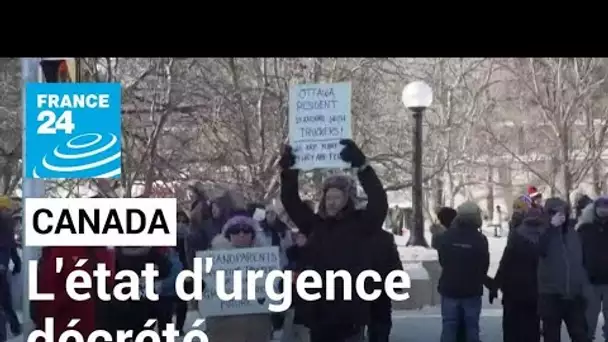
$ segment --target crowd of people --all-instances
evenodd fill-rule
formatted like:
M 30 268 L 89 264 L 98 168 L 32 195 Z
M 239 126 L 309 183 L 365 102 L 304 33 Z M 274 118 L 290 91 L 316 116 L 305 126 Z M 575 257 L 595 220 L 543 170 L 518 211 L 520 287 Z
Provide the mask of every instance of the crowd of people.
M 281 268 L 298 274 L 305 270 L 314 270 L 323 275 L 327 270 L 346 270 L 354 277 L 366 270 L 375 270 L 384 278 L 392 271 L 403 268 L 393 234 L 382 229 L 388 214 L 387 196 L 380 180 L 362 152 L 352 140 L 345 140 L 341 158 L 351 164 L 366 195 L 365 201 L 357 196 L 357 180 L 346 174 L 332 175 L 325 180 L 319 204 L 301 199 L 294 152 L 286 145 L 279 162 L 281 173 L 281 207 L 246 202 L 245 198 L 232 190 L 212 199 L 201 188 L 193 187 L 193 199 L 187 208 L 181 208 L 177 214 L 177 245 L 170 247 L 44 247 L 39 259 L 38 278 L 39 291 L 56 295 L 54 302 L 30 302 L 31 320 L 41 329 L 45 317 L 54 317 L 55 337 L 66 330 L 71 319 L 81 319 L 75 328 L 86 337 L 98 328 L 109 331 L 132 330 L 136 333 L 149 329 L 161 330 L 173 321 L 182 335 L 188 329 L 185 325 L 190 304 L 177 297 L 174 285 L 179 271 L 192 268 L 195 255 L 199 251 L 272 246 L 278 247 Z M 446 207 L 437 212 L 438 223 L 432 226 L 432 247 L 437 249 L 442 270 L 438 290 L 441 296 L 442 342 L 480 342 L 480 318 L 484 288 L 488 289 L 490 303 L 502 293 L 504 342 L 509 342 L 560 341 L 562 321 L 567 326 L 572 342 L 592 341 L 600 312 L 607 316 L 608 280 L 608 212 L 608 197 L 578 199 L 573 214 L 565 201 L 558 198 L 544 199 L 532 186 L 527 194 L 515 200 L 509 226 L 508 241 L 495 276 L 488 275 L 490 260 L 488 241 L 481 231 L 483 213 L 477 204 L 467 201 L 455 209 Z M 392 327 L 390 298 L 384 292 L 377 301 L 364 301 L 355 294 L 353 300 L 343 301 L 344 284 L 335 283 L 336 300 L 306 301 L 296 297 L 287 312 L 207 317 L 205 330 L 210 341 L 251 342 L 270 342 L 276 331 L 282 330 L 281 342 L 388 342 Z M 160 274 L 159 301 L 103 301 L 96 297 L 86 301 L 75 301 L 66 294 L 66 279 L 82 257 L 93 261 L 83 267 L 92 273 L 94 264 L 104 263 L 110 271 L 130 270 L 140 273 L 148 263 L 153 263 Z M 20 273 L 21 265 L 13 232 L 15 221 L 9 214 L 10 200 L 0 197 L 0 307 L 0 342 L 7 340 L 7 324 L 13 336 L 21 333 L 21 326 L 13 308 L 8 277 Z M 56 274 L 55 259 L 63 256 L 64 267 Z M 149 319 L 157 320 L 155 327 L 145 326 Z M 191 282 L 185 284 L 188 292 L 196 285 Z M 110 280 L 107 289 L 117 285 Z M 605 324 L 604 335 L 608 335 L 608 328 Z
M 183 334 L 190 303 L 181 301 L 175 293 L 174 284 L 179 271 L 193 268 L 193 259 L 198 251 L 271 246 L 278 246 L 281 267 L 298 274 L 305 270 L 314 270 L 321 274 L 328 270 L 347 270 L 354 278 L 364 270 L 372 269 L 385 276 L 392 271 L 403 268 L 392 234 L 381 229 L 388 210 L 387 197 L 380 180 L 362 152 L 352 140 L 344 140 L 341 158 L 352 165 L 367 196 L 367 204 L 357 198 L 357 180 L 346 173 L 332 176 L 325 181 L 322 191 L 323 195 L 317 205 L 301 199 L 298 184 L 299 171 L 294 169 L 295 157 L 289 145 L 285 148 L 279 163 L 281 168 L 281 203 L 289 224 L 282 220 L 276 207 L 246 202 L 238 192 L 228 191 L 216 198 L 209 198 L 203 189 L 193 187 L 193 200 L 189 207 L 177 211 L 178 239 L 176 247 L 44 247 L 38 262 L 38 287 L 40 292 L 55 294 L 55 301 L 30 302 L 31 318 L 37 328 L 43 328 L 44 318 L 53 316 L 55 337 L 67 330 L 71 319 L 81 319 L 74 328 L 86 338 L 97 328 L 112 332 L 119 330 L 133 330 L 135 335 L 147 329 L 162 329 L 175 318 L 176 329 Z M 282 329 L 281 340 L 285 342 L 309 341 L 314 342 L 388 341 L 391 329 L 391 300 L 385 293 L 373 303 L 356 297 L 351 301 L 340 300 L 344 295 L 344 285 L 337 281 L 335 290 L 336 300 L 321 300 L 310 302 L 295 297 L 292 307 L 284 313 L 276 313 L 207 317 L 205 331 L 210 341 L 251 342 L 267 342 L 272 340 L 275 331 Z M 74 301 L 66 293 L 66 276 L 77 268 L 93 271 L 93 265 L 103 263 L 113 273 L 123 270 L 141 271 L 149 263 L 154 264 L 159 273 L 159 300 L 117 301 L 103 301 L 98 298 L 82 301 Z M 8 259 L 16 245 L 12 242 L 1 260 L 2 272 L 9 272 Z M 9 287 L 0 282 L 1 293 L 10 297 Z M 58 256 L 64 260 L 60 273 L 55 273 Z M 5 313 L 10 309 L 3 296 L 0 303 Z M 82 257 L 92 261 L 81 267 L 77 263 Z M 155 319 L 157 323 L 154 327 L 145 326 L 148 319 Z M 263 209 L 265 218 L 256 217 L 257 209 Z M 13 272 L 19 272 L 20 263 L 14 262 Z M 109 279 L 106 289 L 118 285 Z M 186 291 L 192 288 L 195 284 L 186 282 Z M 20 333 L 10 322 L 13 334 Z M 15 225 L 7 219 L 6 226 Z M 0 341 L 8 340 L 5 333 Z M 281 284 L 288 287 L 296 284 Z
M 542 194 L 530 186 L 527 193 L 514 202 L 507 243 L 494 278 L 488 275 L 490 257 L 487 237 L 481 232 L 482 214 L 480 209 L 474 202 L 466 202 L 455 209 L 446 207 L 439 210 L 437 214 L 439 224 L 433 227 L 432 246 L 437 249 L 442 270 L 438 290 L 441 296 L 442 329 L 441 342 L 467 341 L 472 342 L 480 341 L 479 323 L 484 287 L 488 289 L 490 303 L 502 293 L 503 317 L 503 342 L 540 342 L 557 342 L 561 340 L 561 327 L 564 322 L 571 340 L 575 342 L 594 341 L 600 310 L 604 317 L 608 316 L 608 197 L 600 197 L 594 200 L 585 195 L 577 199 L 573 210 L 561 198 L 550 198 L 543 200 Z M 603 324 L 604 339 L 608 338 L 608 324 Z

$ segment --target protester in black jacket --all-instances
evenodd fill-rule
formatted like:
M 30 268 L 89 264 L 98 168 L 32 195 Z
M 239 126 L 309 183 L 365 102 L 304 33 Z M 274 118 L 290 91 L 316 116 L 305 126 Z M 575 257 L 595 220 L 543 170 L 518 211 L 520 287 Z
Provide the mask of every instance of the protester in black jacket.
M 447 229 L 449 229 L 454 219 L 457 215 L 457 211 L 450 207 L 442 207 L 437 211 L 436 215 L 439 222 L 431 225 L 430 229 L 432 234 L 432 238 L 431 243 L 432 248 L 437 249 L 439 245 L 439 241 Z M 456 342 L 466 342 L 466 329 L 463 317 L 461 317 L 461 321 L 458 326 Z
M 539 252 L 540 256 L 538 270 L 539 308 L 542 324 L 543 342 L 560 342 L 562 322 L 566 325 L 570 337 L 573 342 L 588 342 L 588 333 L 585 315 L 586 305 L 586 297 L 590 285 L 583 263 L 583 253 L 580 238 L 575 230 L 569 216 L 570 211 L 566 202 L 558 198 L 549 198 L 545 203 L 544 213 L 549 217 L 549 224 L 539 238 Z
M 602 196 L 595 201 L 589 210 L 584 210 L 579 221 L 579 232 L 581 239 L 583 255 L 583 264 L 587 272 L 591 286 L 587 305 L 586 318 L 588 325 L 588 330 L 590 338 L 594 337 L 597 325 L 599 313 L 603 312 L 604 320 L 608 320 L 608 197 Z M 603 335 L 608 339 L 608 325 L 606 322 L 603 327 Z
M 378 272 L 384 281 L 392 271 L 403 269 L 403 265 L 392 233 L 382 230 L 375 234 L 371 242 L 372 247 L 374 250 L 374 270 Z M 383 286 L 379 283 L 376 288 L 380 289 L 382 293 L 380 297 L 371 303 L 371 309 L 370 322 L 368 326 L 368 342 L 388 342 L 392 326 L 392 301 L 386 293 Z
M 521 225 L 517 227 L 507 244 L 502 256 L 498 270 L 494 279 L 494 287 L 490 293 L 490 303 L 496 298 L 498 289 L 502 290 L 503 316 L 503 342 L 540 342 L 540 319 L 537 308 L 538 298 L 537 272 L 539 255 L 539 239 L 541 234 L 547 227 L 548 221 L 540 210 L 532 208 L 527 213 Z
M 482 223 L 481 210 L 474 202 L 467 202 L 458 207 L 457 212 L 458 213 L 451 226 L 439 240 L 438 251 L 442 272 L 439 282 L 438 291 L 442 297 L 441 302 L 442 319 L 443 325 L 441 338 L 442 342 L 455 340 L 458 327 L 463 314 L 466 328 L 467 341 L 479 341 L 479 319 L 481 311 L 481 300 L 484 285 L 487 281 L 487 271 L 489 267 L 489 252 L 487 239 L 479 230 Z
M 296 163 L 291 147 L 287 146 L 280 161 L 283 170 L 281 174 L 281 201 L 288 215 L 301 232 L 309 236 L 307 253 L 303 258 L 303 269 L 311 269 L 324 276 L 327 271 L 347 270 L 354 279 L 365 270 L 371 269 L 373 252 L 368 246 L 370 238 L 375 232 L 380 231 L 388 209 L 387 197 L 381 182 L 372 168 L 366 162 L 366 157 L 352 140 L 341 140 L 344 147 L 340 155 L 342 159 L 357 169 L 358 178 L 368 198 L 367 208 L 360 210 L 355 209 L 356 186 L 353 180 L 345 176 L 333 176 L 326 180 L 323 190 L 323 197 L 319 205 L 319 211 L 316 215 L 300 198 L 298 187 L 298 170 L 291 169 Z M 353 299 L 349 301 L 344 300 L 344 284 L 337 280 L 335 288 L 336 299 L 330 301 L 323 298 L 314 302 L 306 302 L 296 309 L 306 311 L 306 324 L 311 330 L 311 342 L 341 342 L 362 334 L 364 326 L 369 324 L 370 304 L 353 293 Z M 326 290 L 324 285 L 319 293 L 324 294 Z

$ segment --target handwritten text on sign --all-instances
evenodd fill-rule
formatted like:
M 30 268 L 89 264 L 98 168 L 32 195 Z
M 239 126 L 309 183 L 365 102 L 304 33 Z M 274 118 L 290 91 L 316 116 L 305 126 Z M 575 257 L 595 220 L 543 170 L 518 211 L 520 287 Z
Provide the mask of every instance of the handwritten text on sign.
M 213 260 L 211 273 L 205 273 L 204 280 L 206 285 L 203 295 L 203 300 L 199 302 L 199 311 L 203 317 L 238 315 L 269 312 L 268 307 L 269 302 L 265 290 L 265 277 L 256 280 L 256 300 L 247 300 L 247 271 L 263 271 L 266 276 L 271 270 L 280 270 L 278 247 L 262 247 L 260 248 L 247 248 L 224 250 L 206 251 L 197 253 L 197 257 L 205 258 L 210 256 Z M 216 270 L 224 270 L 226 274 L 225 290 L 229 293 L 233 293 L 234 285 L 233 271 L 238 270 L 242 272 L 242 284 L 243 294 L 241 300 L 221 301 L 216 294 Z
M 352 139 L 351 124 L 351 83 L 335 83 L 333 84 L 305 84 L 292 86 L 290 90 L 289 123 L 289 140 L 296 156 L 296 169 L 307 170 L 318 168 L 347 168 L 351 166 L 340 159 L 340 153 L 343 147 L 338 142 L 342 139 Z

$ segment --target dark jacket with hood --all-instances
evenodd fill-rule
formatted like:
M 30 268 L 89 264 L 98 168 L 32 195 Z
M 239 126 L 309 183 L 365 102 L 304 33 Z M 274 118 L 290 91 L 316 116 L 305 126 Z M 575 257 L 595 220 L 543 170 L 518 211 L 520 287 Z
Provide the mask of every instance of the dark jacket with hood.
M 437 289 L 441 295 L 451 298 L 469 298 L 483 295 L 483 288 L 488 279 L 487 274 L 489 266 L 489 251 L 487 238 L 479 231 L 482 222 L 479 209 L 475 204 L 469 204 L 466 213 L 464 205 L 458 207 L 458 214 L 447 231 L 439 238 L 438 249 L 439 261 L 442 267 L 442 272 Z M 475 214 L 471 211 L 476 207 Z
M 601 220 L 595 213 L 595 202 L 583 211 L 578 223 L 579 226 L 578 231 L 581 239 L 583 255 L 583 264 L 587 272 L 590 282 L 595 285 L 604 285 L 608 284 L 608 219 Z
M 302 201 L 299 195 L 297 170 L 282 170 L 281 198 L 283 206 L 288 215 L 301 232 L 308 236 L 306 252 L 301 257 L 301 265 L 297 268 L 314 270 L 322 275 L 327 271 L 347 270 L 354 280 L 363 271 L 373 268 L 373 249 L 369 248 L 370 236 L 382 230 L 382 225 L 387 213 L 388 205 L 386 193 L 373 168 L 367 167 L 358 173 L 359 180 L 368 198 L 366 209 L 356 210 L 354 200 L 357 191 L 353 180 L 343 176 L 331 176 L 326 182 L 322 199 L 319 206 L 319 213 L 315 214 L 311 208 Z M 343 284 L 338 280 L 335 287 L 336 300 L 330 301 L 322 299 L 314 302 L 305 302 L 295 308 L 302 311 L 306 325 L 314 329 L 343 330 L 346 338 L 357 329 L 369 322 L 370 308 L 369 302 L 363 300 L 354 293 L 351 301 L 344 301 Z M 330 188 L 338 188 L 348 194 L 348 201 L 345 208 L 335 217 L 326 217 L 325 212 L 325 193 Z M 325 286 L 320 292 L 325 293 Z
M 510 300 L 520 302 L 535 302 L 538 297 L 537 275 L 539 255 L 539 243 L 540 235 L 546 230 L 548 225 L 547 219 L 540 210 L 531 209 L 526 215 L 521 225 L 517 227 L 507 244 L 502 256 L 494 281 L 495 288 L 502 291 L 504 301 Z
M 583 265 L 583 256 L 582 245 L 579 236 L 575 230 L 573 222 L 569 220 L 568 215 L 566 215 L 566 222 L 560 227 L 555 227 L 549 226 L 539 238 L 539 248 L 540 256 L 538 268 L 538 288 L 540 294 L 560 295 L 566 297 L 576 297 L 584 294 L 588 285 L 588 280 L 586 271 Z M 544 211 L 548 216 L 558 208 L 567 208 L 567 203 L 559 198 L 550 198 L 546 200 Z

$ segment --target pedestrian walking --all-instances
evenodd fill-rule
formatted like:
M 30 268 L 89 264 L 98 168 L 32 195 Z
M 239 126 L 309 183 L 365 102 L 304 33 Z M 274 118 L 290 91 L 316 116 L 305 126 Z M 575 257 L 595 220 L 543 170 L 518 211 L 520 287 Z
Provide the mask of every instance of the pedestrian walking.
M 442 331 L 441 336 L 441 342 L 456 342 L 459 324 L 463 319 L 465 324 L 467 341 L 472 342 L 479 342 L 479 321 L 481 310 L 481 300 L 484 285 L 487 281 L 487 272 L 489 265 L 489 252 L 487 239 L 479 230 L 482 224 L 481 210 L 474 202 L 466 202 L 457 208 L 457 215 L 450 227 L 439 240 L 438 247 L 439 261 L 442 267 L 442 271 L 438 289 L 441 296 Z

